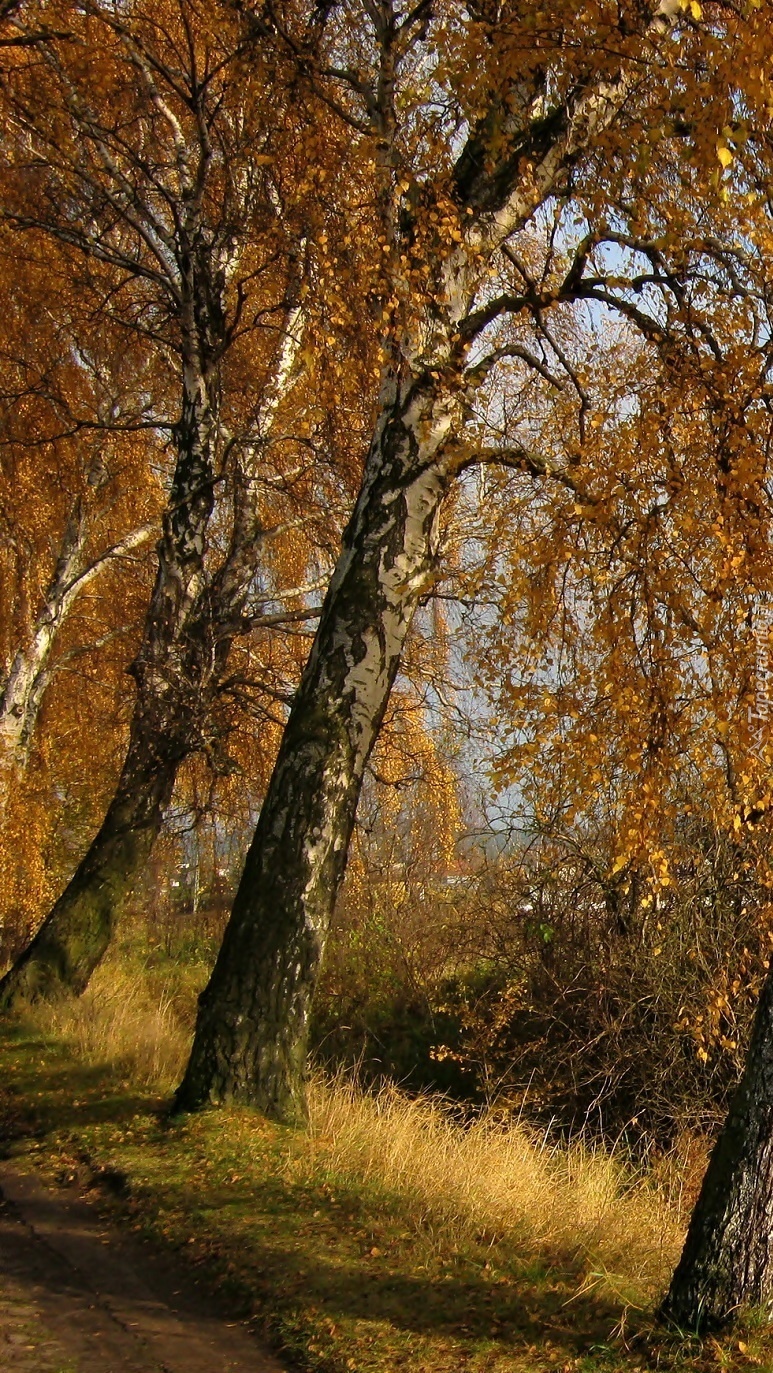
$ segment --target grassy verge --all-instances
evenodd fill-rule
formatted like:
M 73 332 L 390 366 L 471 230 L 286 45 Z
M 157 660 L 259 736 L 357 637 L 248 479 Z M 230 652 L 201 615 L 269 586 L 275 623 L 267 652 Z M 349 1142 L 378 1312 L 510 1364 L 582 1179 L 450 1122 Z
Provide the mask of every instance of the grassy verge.
M 245 1110 L 168 1120 L 164 1100 L 187 1042 L 172 996 L 151 979 L 151 991 L 114 968 L 101 976 L 91 997 L 42 1020 L 0 1030 L 0 1124 L 8 1149 L 25 1155 L 50 1178 L 100 1187 L 103 1202 L 117 1218 L 186 1256 L 242 1316 L 253 1321 L 300 1369 L 332 1373 L 451 1373 L 463 1368 L 471 1373 L 627 1373 L 645 1369 L 773 1369 L 773 1339 L 752 1321 L 723 1341 L 694 1342 L 655 1335 L 647 1315 L 679 1250 L 680 1222 L 671 1197 L 608 1156 L 581 1148 L 555 1150 L 520 1128 L 490 1119 L 462 1131 L 438 1104 L 409 1101 L 393 1091 L 373 1101 L 343 1083 L 315 1085 L 309 1133 L 286 1131 Z

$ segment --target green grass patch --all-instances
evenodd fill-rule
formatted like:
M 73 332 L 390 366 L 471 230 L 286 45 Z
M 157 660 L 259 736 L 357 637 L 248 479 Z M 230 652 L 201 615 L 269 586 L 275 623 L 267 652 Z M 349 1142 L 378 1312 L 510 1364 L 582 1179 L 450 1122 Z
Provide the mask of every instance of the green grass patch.
M 92 1187 L 113 1218 L 181 1255 L 224 1298 L 230 1311 L 248 1320 L 300 1369 L 332 1373 L 454 1373 L 461 1369 L 474 1373 L 632 1373 L 636 1370 L 773 1370 L 773 1342 L 766 1326 L 751 1321 L 723 1341 L 691 1341 L 658 1335 L 627 1279 L 593 1271 L 584 1258 L 528 1243 L 522 1237 L 448 1230 L 431 1208 L 411 1205 L 405 1194 L 341 1169 L 326 1141 L 272 1125 L 253 1111 L 206 1112 L 197 1116 L 168 1118 L 165 1102 L 112 1067 L 81 1061 L 70 1048 L 38 1031 L 6 1026 L 0 1030 L 0 1130 L 5 1151 L 25 1156 L 48 1180 Z

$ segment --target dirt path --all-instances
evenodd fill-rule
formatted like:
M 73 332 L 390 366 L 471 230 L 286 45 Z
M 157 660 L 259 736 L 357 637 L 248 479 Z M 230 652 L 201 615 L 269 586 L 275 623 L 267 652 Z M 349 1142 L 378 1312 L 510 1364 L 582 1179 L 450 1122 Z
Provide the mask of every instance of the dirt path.
M 92 1206 L 79 1198 L 45 1188 L 35 1176 L 14 1164 L 0 1162 L 0 1373 L 283 1373 L 279 1363 L 264 1351 L 243 1325 L 222 1320 L 197 1288 L 193 1278 L 124 1233 L 107 1226 Z

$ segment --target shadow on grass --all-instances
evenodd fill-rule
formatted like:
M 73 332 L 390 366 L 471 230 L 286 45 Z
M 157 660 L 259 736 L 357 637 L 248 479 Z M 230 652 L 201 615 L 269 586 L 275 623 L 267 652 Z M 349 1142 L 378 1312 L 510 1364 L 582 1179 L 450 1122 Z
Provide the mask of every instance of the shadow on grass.
M 0 1042 L 3 1048 L 5 1075 L 0 1087 L 0 1150 L 7 1150 L 11 1143 L 27 1139 L 39 1141 L 47 1135 L 107 1123 L 118 1125 L 127 1124 L 139 1116 L 160 1115 L 167 1105 L 150 1091 L 142 1092 L 136 1085 L 123 1080 L 119 1072 L 103 1065 L 78 1062 L 43 1037 L 33 1035 L 13 1024 L 0 1023 Z
M 550 1335 L 574 1354 L 586 1349 L 589 1340 L 606 1337 L 621 1313 L 613 1306 L 579 1299 L 573 1302 L 571 1319 L 566 1315 L 566 1293 L 545 1287 L 539 1289 L 514 1281 L 504 1289 L 464 1276 L 425 1277 L 392 1272 L 376 1273 L 359 1264 L 334 1262 L 315 1257 L 312 1273 L 305 1264 L 294 1262 L 294 1256 L 273 1246 L 256 1249 L 251 1257 L 258 1271 L 270 1272 L 281 1266 L 289 1299 L 295 1295 L 320 1307 L 323 1314 L 334 1322 L 346 1319 L 376 1321 L 417 1334 L 439 1333 L 463 1336 L 474 1341 L 492 1338 L 517 1338 L 527 1343 L 537 1343 Z
M 190 1192 L 185 1183 L 168 1176 L 162 1192 L 171 1211 L 187 1218 L 202 1244 L 198 1262 L 214 1271 L 219 1267 L 263 1312 L 292 1321 L 298 1313 L 313 1312 L 315 1324 L 337 1327 L 365 1322 L 387 1340 L 386 1330 L 427 1339 L 460 1340 L 473 1347 L 493 1341 L 521 1347 L 536 1347 L 551 1342 L 562 1349 L 564 1358 L 576 1358 L 595 1345 L 604 1344 L 621 1317 L 621 1303 L 578 1291 L 581 1280 L 578 1270 L 543 1253 L 520 1259 L 510 1251 L 508 1273 L 485 1272 L 483 1254 L 476 1260 L 463 1256 L 444 1263 L 430 1252 L 417 1261 L 417 1249 L 424 1248 L 419 1234 L 400 1246 L 386 1239 L 383 1251 L 355 1233 L 365 1215 L 353 1216 L 351 1209 L 319 1213 L 313 1189 L 284 1180 L 277 1172 L 256 1180 L 252 1189 L 211 1186 L 199 1196 L 192 1215 Z
M 187 1266 L 195 1260 L 199 1277 L 241 1308 L 261 1314 L 285 1348 L 292 1329 L 304 1344 L 314 1329 L 342 1327 L 350 1340 L 375 1329 L 398 1365 L 412 1338 L 427 1348 L 458 1343 L 477 1350 L 493 1343 L 513 1351 L 542 1349 L 552 1342 L 565 1360 L 580 1358 L 595 1346 L 605 1345 L 625 1303 L 577 1292 L 581 1277 L 575 1266 L 550 1254 L 519 1255 L 514 1244 L 499 1255 L 473 1243 L 460 1255 L 427 1241 L 407 1222 L 404 1202 L 342 1194 L 335 1203 L 325 1199 L 325 1187 L 289 1176 L 285 1165 L 293 1136 L 268 1127 L 254 1132 L 243 1160 L 238 1139 L 229 1142 L 207 1117 L 165 1119 L 168 1103 L 124 1080 L 115 1068 L 79 1063 L 63 1048 L 20 1027 L 0 1024 L 4 1076 L 0 1092 L 0 1151 L 13 1140 L 51 1141 L 52 1154 L 78 1148 L 92 1126 L 115 1128 L 141 1147 L 148 1170 L 138 1191 L 132 1191 L 132 1160 L 128 1164 L 129 1197 L 114 1197 L 113 1204 L 136 1225 L 138 1220 L 161 1249 L 185 1250 Z M 122 1168 L 121 1147 L 109 1150 Z M 386 1237 L 368 1238 L 370 1225 Z M 434 1355 L 425 1368 L 435 1370 Z

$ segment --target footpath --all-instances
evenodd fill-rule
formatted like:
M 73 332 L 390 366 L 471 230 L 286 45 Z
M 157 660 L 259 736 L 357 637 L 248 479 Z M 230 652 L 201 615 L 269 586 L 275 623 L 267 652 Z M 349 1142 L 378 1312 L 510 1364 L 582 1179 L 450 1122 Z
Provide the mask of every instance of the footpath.
M 0 1160 L 0 1373 L 283 1373 L 281 1365 L 259 1343 L 242 1323 L 227 1321 L 198 1288 L 194 1278 L 138 1240 L 106 1224 L 92 1204 L 67 1190 L 47 1188 L 29 1168 Z

